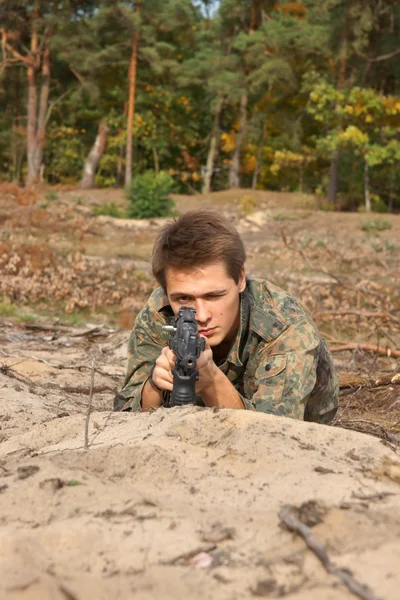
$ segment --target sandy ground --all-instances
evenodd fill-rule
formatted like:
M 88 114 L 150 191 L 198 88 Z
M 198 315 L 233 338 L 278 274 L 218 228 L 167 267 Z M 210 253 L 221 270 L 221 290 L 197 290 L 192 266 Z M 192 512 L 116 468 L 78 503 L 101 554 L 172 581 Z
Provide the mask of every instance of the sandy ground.
M 0 514 L 2 535 L 0 549 L 0 597 L 10 599 L 113 599 L 214 598 L 218 600 L 258 597 L 285 597 L 298 600 L 340 600 L 354 596 L 335 574 L 329 574 L 299 535 L 284 528 L 279 512 L 287 505 L 323 546 L 333 564 L 370 589 L 368 599 L 397 600 L 400 581 L 400 459 L 395 445 L 363 433 L 248 412 L 194 408 L 160 409 L 150 414 L 111 413 L 112 397 L 124 374 L 127 333 L 103 328 L 17 328 L 4 322 L 1 328 L 3 354 L 0 375 Z M 87 438 L 85 428 L 93 363 L 94 367 L 94 389 Z
M 340 376 L 355 374 L 362 379 L 342 389 L 336 426 L 328 427 L 242 411 L 187 408 L 161 409 L 150 414 L 124 414 L 111 412 L 113 396 L 123 383 L 129 330 L 152 285 L 149 275 L 151 247 L 164 219 L 141 222 L 94 216 L 93 209 L 105 202 L 123 203 L 121 190 L 59 191 L 57 199 L 50 201 L 45 189 L 32 199 L 25 190 L 0 188 L 0 268 L 1 276 L 0 327 L 0 599 L 47 600 L 125 599 L 146 600 L 204 599 L 227 600 L 260 597 L 300 600 L 341 600 L 358 596 L 370 600 L 398 600 L 400 585 L 400 385 L 390 380 L 400 369 L 395 350 L 400 348 L 399 262 L 400 216 L 316 212 L 311 197 L 269 192 L 252 192 L 258 209 L 246 216 L 243 212 L 245 190 L 221 192 L 205 197 L 176 197 L 178 211 L 199 206 L 216 206 L 232 219 L 246 242 L 249 274 L 267 278 L 292 292 L 310 311 L 329 341 Z M 295 516 L 295 532 L 283 525 L 288 516 Z M 66 316 L 81 317 L 75 326 L 67 325 Z M 351 351 L 339 349 L 350 342 L 357 342 Z M 379 346 L 383 353 L 371 352 L 367 344 Z M 387 383 L 373 383 L 383 375 Z

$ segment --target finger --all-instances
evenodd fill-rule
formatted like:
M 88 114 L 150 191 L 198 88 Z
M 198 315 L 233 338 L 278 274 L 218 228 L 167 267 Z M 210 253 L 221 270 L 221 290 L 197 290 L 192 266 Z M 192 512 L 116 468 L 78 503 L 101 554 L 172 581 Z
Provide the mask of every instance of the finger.
M 205 340 L 205 349 L 210 349 L 211 347 L 209 343 L 208 338 L 204 336 L 200 336 Z
M 161 367 L 156 364 L 152 374 L 152 379 L 157 386 L 162 389 L 172 390 L 173 378 L 171 371 L 168 370 Z
M 157 364 L 164 367 L 164 368 L 168 370 L 172 369 L 175 365 L 175 356 L 173 352 L 167 347 L 164 347 L 156 361 L 156 365 Z

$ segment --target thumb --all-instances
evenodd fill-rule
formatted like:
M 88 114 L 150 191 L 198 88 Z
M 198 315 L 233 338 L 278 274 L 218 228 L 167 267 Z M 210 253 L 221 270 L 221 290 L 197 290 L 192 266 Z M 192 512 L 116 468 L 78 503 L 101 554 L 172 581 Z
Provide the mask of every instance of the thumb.
M 205 350 L 212 348 L 210 347 L 208 339 L 204 336 L 201 335 L 200 337 L 204 340 L 205 348 Z

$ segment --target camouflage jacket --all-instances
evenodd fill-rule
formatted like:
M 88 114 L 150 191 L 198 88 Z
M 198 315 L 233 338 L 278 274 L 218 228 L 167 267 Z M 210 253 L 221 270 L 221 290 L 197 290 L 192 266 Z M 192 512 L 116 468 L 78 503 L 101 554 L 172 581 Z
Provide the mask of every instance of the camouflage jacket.
M 240 395 L 246 409 L 323 423 L 330 423 L 338 407 L 339 386 L 332 359 L 326 344 L 309 315 L 290 294 L 265 280 L 247 279 L 247 286 L 240 299 L 241 324 L 226 360 L 218 366 L 228 378 Z M 122 391 L 115 397 L 114 410 L 141 411 L 141 393 L 151 368 L 164 346 L 168 345 L 169 333 L 162 330 L 162 326 L 170 323 L 173 313 L 164 290 L 160 286 L 154 290 L 146 304 L 138 315 L 129 339 L 127 373 Z

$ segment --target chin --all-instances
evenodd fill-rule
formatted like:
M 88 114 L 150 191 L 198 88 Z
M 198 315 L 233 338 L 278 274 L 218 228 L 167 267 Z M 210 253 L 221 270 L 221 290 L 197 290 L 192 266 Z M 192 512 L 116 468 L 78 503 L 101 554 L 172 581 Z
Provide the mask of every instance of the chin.
M 206 338 L 211 348 L 219 345 L 223 340 L 223 338 L 221 338 L 221 335 L 216 335 L 218 336 L 211 336 L 210 338 Z

